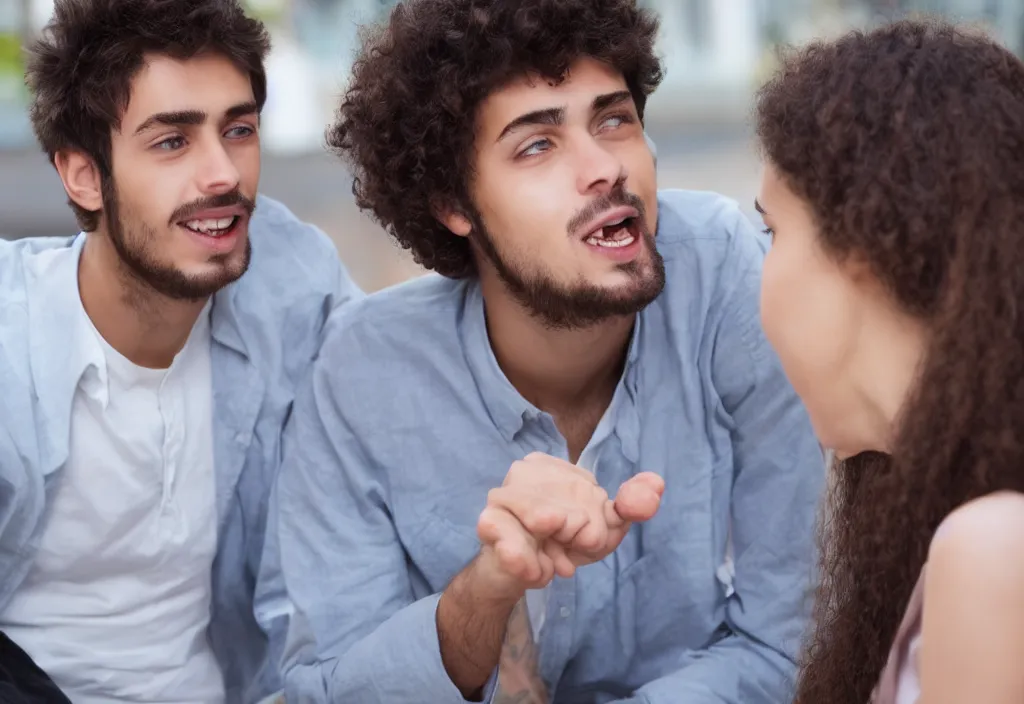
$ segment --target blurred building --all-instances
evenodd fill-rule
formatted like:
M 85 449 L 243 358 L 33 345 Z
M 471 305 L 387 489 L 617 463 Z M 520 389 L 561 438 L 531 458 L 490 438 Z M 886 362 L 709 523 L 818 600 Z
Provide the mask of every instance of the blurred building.
M 1024 0 L 642 0 L 662 16 L 660 47 L 666 67 L 666 80 L 652 104 L 652 118 L 689 122 L 718 122 L 746 115 L 746 105 L 755 86 L 771 68 L 773 47 L 781 43 L 799 43 L 909 12 L 936 13 L 963 20 L 984 22 L 1010 48 L 1020 52 L 1024 35 Z M 265 118 L 265 146 L 269 152 L 300 153 L 320 149 L 324 125 L 329 121 L 357 46 L 359 25 L 382 18 L 395 0 L 245 0 L 251 11 L 264 18 L 273 29 L 275 45 L 268 69 L 272 88 Z M 31 136 L 24 113 L 25 97 L 16 65 L 18 37 L 42 26 L 49 17 L 53 0 L 1 0 L 0 5 L 0 148 L 29 144 Z
M 1004 43 L 1020 54 L 1024 32 L 1024 0 L 640 0 L 658 11 L 663 21 L 659 45 L 666 69 L 665 82 L 647 105 L 648 129 L 658 146 L 659 183 L 666 187 L 707 189 L 721 192 L 750 209 L 758 184 L 760 166 L 747 129 L 750 101 L 756 86 L 771 73 L 777 45 L 801 43 L 914 12 L 928 12 L 986 25 Z M 262 125 L 264 156 L 260 190 L 285 202 L 301 218 L 317 225 L 332 237 L 355 279 L 369 291 L 420 273 L 405 253 L 397 249 L 375 223 L 357 209 L 350 192 L 351 180 L 341 163 L 323 151 L 323 130 L 331 120 L 358 45 L 359 26 L 383 17 L 395 0 L 243 0 L 271 29 L 274 45 L 268 64 L 269 92 Z M 48 21 L 54 0 L 0 0 L 0 237 L 71 234 L 76 226 L 57 175 L 36 147 L 27 118 L 27 95 L 23 85 L 22 43 Z

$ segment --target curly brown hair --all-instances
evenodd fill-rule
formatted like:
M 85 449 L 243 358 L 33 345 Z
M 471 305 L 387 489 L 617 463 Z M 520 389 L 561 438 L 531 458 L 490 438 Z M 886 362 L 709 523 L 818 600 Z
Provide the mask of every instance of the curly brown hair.
M 759 92 L 756 111 L 757 130 L 766 157 L 793 190 L 809 203 L 819 228 L 819 243 L 837 260 L 852 256 L 865 260 L 899 306 L 927 324 L 929 338 L 917 380 L 903 408 L 891 454 L 867 453 L 837 464 L 822 535 L 822 582 L 797 697 L 800 704 L 865 704 L 877 680 L 938 524 L 959 504 L 998 490 L 1024 491 L 1024 318 L 1024 125 L 1024 64 L 987 38 L 942 23 L 904 21 L 865 33 L 853 32 L 832 43 L 816 43 L 785 58 L 780 72 Z
M 237 0 L 56 0 L 52 19 L 29 50 L 26 81 L 33 95 L 30 111 L 31 120 L 37 139 L 51 160 L 62 150 L 79 150 L 94 160 L 106 185 L 111 177 L 110 151 L 112 130 L 118 128 L 130 97 L 131 82 L 149 54 L 168 55 L 181 60 L 209 52 L 224 56 L 250 77 L 255 100 L 261 110 L 266 98 L 266 77 L 263 62 L 271 44 L 262 22 L 246 17 Z M 72 201 L 71 206 L 82 229 L 90 232 L 98 226 L 100 213 L 84 210 Z
M 487 95 L 516 76 L 534 73 L 553 81 L 563 80 L 570 65 L 580 57 L 592 57 L 621 71 L 642 119 L 646 100 L 661 81 L 663 69 L 653 50 L 659 22 L 651 11 L 638 8 L 635 0 L 404 0 L 393 9 L 389 21 L 368 30 L 334 125 L 327 132 L 327 144 L 353 168 L 353 192 L 359 207 L 369 212 L 422 266 L 454 279 L 472 275 L 476 270 L 468 239 L 451 234 L 435 217 L 438 207 L 473 213 L 468 191 L 471 178 L 477 108 Z

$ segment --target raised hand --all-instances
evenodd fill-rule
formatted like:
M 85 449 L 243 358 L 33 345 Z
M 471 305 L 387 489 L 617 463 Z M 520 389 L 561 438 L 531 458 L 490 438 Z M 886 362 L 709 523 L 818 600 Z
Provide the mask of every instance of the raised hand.
M 598 484 L 593 474 L 563 460 L 539 453 L 534 453 L 512 465 L 501 487 L 492 490 L 478 522 L 478 534 L 484 546 L 482 554 L 488 565 L 505 578 L 503 585 L 512 591 L 543 587 L 556 575 L 569 578 L 579 566 L 601 560 L 618 547 L 633 522 L 648 520 L 657 512 L 664 487 L 663 479 L 652 473 L 640 473 L 623 484 L 614 500 Z
M 527 590 L 545 587 L 556 574 L 569 578 L 578 566 L 598 561 L 616 549 L 633 522 L 649 520 L 658 511 L 665 482 L 653 473 L 641 473 L 627 480 L 612 500 L 590 472 L 548 455 L 534 453 L 512 465 L 501 487 L 489 492 L 487 505 L 479 517 L 477 531 L 482 543 L 480 554 L 444 589 L 437 606 L 436 619 L 442 661 L 452 681 L 467 698 L 477 697 L 500 658 L 498 700 L 546 704 L 546 695 L 532 655 L 532 638 L 523 597 Z

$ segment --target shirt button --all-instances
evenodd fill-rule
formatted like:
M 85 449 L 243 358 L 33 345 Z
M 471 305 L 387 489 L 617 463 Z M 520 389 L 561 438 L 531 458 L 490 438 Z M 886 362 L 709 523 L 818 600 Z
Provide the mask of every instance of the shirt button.
M 559 613 L 562 618 L 567 618 L 570 616 L 571 612 L 569 608 L 564 606 L 560 609 Z

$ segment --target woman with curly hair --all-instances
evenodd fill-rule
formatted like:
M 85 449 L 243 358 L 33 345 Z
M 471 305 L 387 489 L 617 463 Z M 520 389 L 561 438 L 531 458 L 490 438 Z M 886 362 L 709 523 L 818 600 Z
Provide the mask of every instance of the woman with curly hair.
M 811 46 L 787 58 L 757 99 L 757 129 L 767 163 L 758 205 L 774 243 L 763 268 L 762 322 L 823 443 L 836 451 L 835 480 L 823 532 L 823 569 L 813 631 L 798 688 L 799 704 L 1024 702 L 1024 436 L 1024 127 L 1024 64 L 990 40 L 943 24 L 905 22 Z

